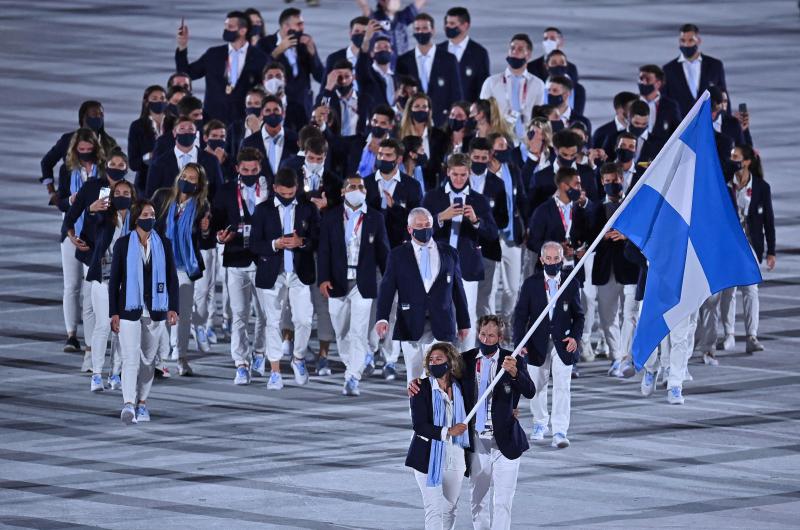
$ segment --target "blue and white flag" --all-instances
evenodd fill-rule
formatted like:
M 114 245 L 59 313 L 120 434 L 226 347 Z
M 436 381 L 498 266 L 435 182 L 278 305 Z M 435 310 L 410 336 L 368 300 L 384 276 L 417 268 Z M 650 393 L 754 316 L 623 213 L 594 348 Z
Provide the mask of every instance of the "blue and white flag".
M 633 358 L 638 370 L 669 331 L 699 308 L 709 296 L 726 288 L 759 283 L 762 279 L 758 265 L 735 212 L 731 198 L 724 182 L 716 146 L 707 91 L 701 97 L 631 192 L 630 200 L 615 222 L 613 227 L 627 236 L 642 252 L 650 263 L 640 319 L 633 342 Z

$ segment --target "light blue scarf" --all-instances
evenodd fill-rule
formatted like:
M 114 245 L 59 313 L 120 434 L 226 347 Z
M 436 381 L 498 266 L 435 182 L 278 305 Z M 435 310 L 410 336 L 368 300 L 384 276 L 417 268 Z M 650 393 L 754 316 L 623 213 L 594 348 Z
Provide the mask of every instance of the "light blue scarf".
M 83 186 L 84 182 L 81 176 L 81 168 L 72 169 L 70 181 L 70 195 L 76 194 Z M 85 220 L 86 211 L 85 209 L 75 223 L 74 228 L 75 236 L 80 237 Z M 97 165 L 92 165 L 92 172 L 89 176 L 90 180 L 97 178 Z
M 176 224 L 175 219 L 177 208 L 177 202 L 172 203 L 167 213 L 166 228 L 166 234 L 171 242 L 177 269 L 186 271 L 189 276 L 195 276 L 199 271 L 199 266 L 194 251 L 192 243 L 192 233 L 196 207 L 196 200 L 191 198 Z
M 509 221 L 507 227 L 501 227 L 501 230 L 508 241 L 513 242 L 514 240 L 514 221 L 514 206 L 513 183 L 511 174 L 507 164 L 504 162 L 501 166 L 501 178 L 504 184 L 504 188 L 506 193 L 506 198 Z
M 441 486 L 445 451 L 445 442 L 433 439 L 431 443 L 431 450 L 427 478 L 427 487 Z M 445 400 L 441 392 L 432 390 L 432 398 L 434 419 L 434 425 L 445 426 L 446 418 L 446 405 Z M 462 394 L 458 383 L 453 381 L 452 390 L 453 394 L 454 424 L 464 423 L 466 416 Z M 453 442 L 463 448 L 469 447 L 469 439 L 468 430 L 460 435 L 453 438 Z M 433 390 L 436 380 L 431 376 L 429 381 Z
M 375 167 L 376 155 L 369 150 L 369 138 L 367 144 L 363 149 L 361 158 L 357 170 L 358 174 L 364 177 L 375 173 Z
M 126 300 L 125 311 L 141 310 L 144 305 L 144 274 L 144 264 L 141 257 L 142 247 L 139 241 L 138 233 L 134 232 L 130 235 L 127 254 Z M 150 247 L 150 259 L 152 267 L 151 311 L 168 311 L 168 296 L 166 284 L 166 262 L 163 244 L 157 233 L 153 230 L 149 235 Z

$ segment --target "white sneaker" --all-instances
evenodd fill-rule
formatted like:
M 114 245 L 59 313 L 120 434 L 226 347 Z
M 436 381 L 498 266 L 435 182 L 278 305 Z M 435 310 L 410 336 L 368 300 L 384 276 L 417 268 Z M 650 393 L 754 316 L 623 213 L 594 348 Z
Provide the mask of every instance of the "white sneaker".
M 641 394 L 646 397 L 648 397 L 653 394 L 655 386 L 656 374 L 645 370 L 642 378 L 641 385 Z
M 601 334 L 596 347 L 594 351 L 597 357 L 603 357 L 608 358 L 609 352 L 607 344 L 603 335 Z
M 248 369 L 244 366 L 238 366 L 234 380 L 234 385 L 248 385 L 250 382 L 250 374 Z
M 722 350 L 727 351 L 733 351 L 735 348 L 735 338 L 733 334 L 726 335 L 722 344 Z
M 279 390 L 283 388 L 283 383 L 281 374 L 278 372 L 271 372 L 269 380 L 267 384 L 267 390 Z
M 607 372 L 609 376 L 617 377 L 619 378 L 623 377 L 621 370 L 621 360 L 615 360 L 610 367 Z
M 126 404 L 123 408 L 120 415 L 121 420 L 127 425 L 129 425 L 137 423 L 135 411 L 133 404 Z
M 89 373 L 93 372 L 92 360 L 92 356 L 91 351 L 85 351 L 84 358 L 82 363 L 81 372 Z
M 563 433 L 554 433 L 551 445 L 556 448 L 563 449 L 569 447 L 570 443 L 565 434 Z
M 714 366 L 718 366 L 719 364 L 718 360 L 708 352 L 707 352 L 703 354 L 703 358 L 704 364 Z
M 291 362 L 291 366 L 294 374 L 295 382 L 299 385 L 303 385 L 307 384 L 309 380 L 309 376 L 305 364 L 305 360 L 301 359 L 293 359 Z
M 682 395 L 682 391 L 680 387 L 671 387 L 668 391 L 666 399 L 669 404 L 684 404 L 684 399 Z
M 580 360 L 584 362 L 593 362 L 596 356 L 593 349 L 591 344 L 591 340 L 581 340 L 581 349 Z
M 533 429 L 530 435 L 530 441 L 542 441 L 549 430 L 547 424 L 534 422 Z
M 104 386 L 102 376 L 99 374 L 93 374 L 91 378 L 91 384 L 90 388 L 91 392 L 97 392 L 104 391 Z
M 746 339 L 746 353 L 752 353 L 757 352 L 764 351 L 764 346 L 760 343 L 755 335 L 749 335 Z
M 289 340 L 283 340 L 282 345 L 282 355 L 285 356 L 291 356 L 293 349 L 293 342 Z
M 186 359 L 180 359 L 177 361 L 178 375 L 181 376 L 193 376 L 193 371 L 190 366 Z
M 196 340 L 199 350 L 205 353 L 209 353 L 211 348 L 206 333 L 205 329 L 201 326 L 196 326 L 195 329 Z
M 251 366 L 251 371 L 256 373 L 262 377 L 266 376 L 265 367 L 265 358 L 263 354 L 254 354 L 253 358 L 253 362 Z

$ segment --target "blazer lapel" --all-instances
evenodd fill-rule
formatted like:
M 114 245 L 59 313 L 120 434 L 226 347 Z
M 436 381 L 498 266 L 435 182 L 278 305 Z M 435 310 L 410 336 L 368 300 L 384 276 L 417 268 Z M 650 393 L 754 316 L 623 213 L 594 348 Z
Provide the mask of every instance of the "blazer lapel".
M 419 286 L 423 292 L 426 292 L 424 282 L 422 278 L 422 273 L 416 259 L 414 245 L 413 243 L 409 242 L 407 246 L 406 252 L 410 255 L 410 260 L 413 265 L 415 272 L 411 273 L 411 275 L 419 285 Z

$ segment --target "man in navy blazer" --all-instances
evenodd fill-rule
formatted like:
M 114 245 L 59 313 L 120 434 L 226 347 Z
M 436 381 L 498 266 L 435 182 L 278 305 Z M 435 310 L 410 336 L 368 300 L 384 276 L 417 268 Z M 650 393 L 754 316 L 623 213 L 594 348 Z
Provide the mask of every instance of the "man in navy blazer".
M 638 89 L 642 100 L 650 107 L 649 123 L 648 130 L 667 137 L 671 135 L 680 123 L 682 116 L 676 100 L 662 94 L 665 78 L 663 70 L 655 64 L 647 64 L 639 67 Z
M 352 64 L 354 69 L 362 47 L 365 37 L 365 33 L 369 22 L 369 18 L 365 16 L 359 16 L 350 20 L 349 27 L 349 37 L 350 41 L 348 46 L 335 51 L 328 55 L 325 62 L 325 78 L 334 69 L 334 65 L 344 60 L 348 61 Z
M 346 367 L 343 394 L 353 396 L 360 395 L 358 385 L 367 362 L 366 358 L 370 350 L 368 342 L 372 304 L 377 295 L 377 270 L 385 271 L 389 249 L 384 220 L 380 212 L 368 207 L 366 203 L 366 191 L 361 176 L 355 175 L 344 181 L 341 191 L 345 203 L 326 210 L 322 215 L 317 264 L 319 291 L 326 298 L 336 338 L 338 351 Z
M 264 157 L 263 173 L 271 183 L 275 174 L 283 161 L 293 156 L 298 151 L 297 134 L 285 126 L 285 117 L 283 105 L 279 97 L 273 96 L 265 96 L 261 112 L 261 118 L 264 124 L 259 132 L 252 134 L 242 141 L 241 148 L 252 147 L 260 151 Z
M 614 143 L 618 134 L 626 130 L 627 124 L 627 109 L 629 104 L 633 101 L 637 100 L 638 96 L 632 92 L 623 91 L 616 94 L 613 99 L 613 104 L 615 115 L 613 119 L 597 128 L 592 135 L 592 148 L 597 149 L 604 149 L 609 159 L 614 159 Z
M 377 105 L 386 105 L 391 108 L 395 105 L 395 93 L 397 85 L 396 77 L 391 65 L 393 57 L 392 45 L 388 37 L 384 35 L 379 35 L 373 38 L 375 34 L 375 26 L 372 22 L 368 25 L 360 53 L 357 58 L 355 67 L 360 93 L 368 95 L 370 101 Z
M 434 125 L 439 128 L 447 121 L 452 104 L 463 99 L 458 63 L 455 56 L 438 48 L 433 44 L 434 28 L 434 19 L 426 13 L 420 13 L 415 18 L 413 29 L 415 38 L 418 43 L 416 47 L 400 56 L 397 62 L 397 74 L 410 76 L 419 81 L 422 91 L 430 97 L 433 103 L 432 114 Z
M 551 52 L 555 50 L 561 50 L 565 40 L 560 29 L 555 27 L 549 27 L 544 30 L 542 44 L 544 53 L 540 56 L 528 63 L 527 70 L 532 74 L 538 77 L 543 81 L 546 81 L 548 76 L 547 59 Z M 574 83 L 578 83 L 579 79 L 578 70 L 574 63 L 568 61 L 566 73 Z
M 205 150 L 201 150 L 195 145 L 196 131 L 194 122 L 189 117 L 183 117 L 176 120 L 172 133 L 175 139 L 175 146 L 172 150 L 163 152 L 149 169 L 145 194 L 149 199 L 159 188 L 172 187 L 176 178 L 184 166 L 190 162 L 198 163 L 205 169 L 209 192 L 209 199 L 212 199 L 223 182 L 222 171 L 219 161 L 214 155 Z
M 176 71 L 187 73 L 191 79 L 205 78 L 205 90 L 204 111 L 206 119 L 219 119 L 225 124 L 244 117 L 244 102 L 247 91 L 260 83 L 261 73 L 267 62 L 267 58 L 264 53 L 248 43 L 248 35 L 251 25 L 249 17 L 241 11 L 231 11 L 226 16 L 223 37 L 227 44 L 210 48 L 196 61 L 188 63 L 188 51 L 189 29 L 185 24 L 178 29 L 175 57 Z
M 446 243 L 457 250 L 461 267 L 462 277 L 471 322 L 477 321 L 477 298 L 479 282 L 484 279 L 484 266 L 480 246 L 482 240 L 497 241 L 498 231 L 488 200 L 480 193 L 471 192 L 469 185 L 470 161 L 466 154 L 457 153 L 450 156 L 447 163 L 448 180 L 443 188 L 435 188 L 427 192 L 423 200 L 423 205 L 434 217 L 434 237 L 438 243 Z M 462 344 L 467 349 L 474 347 L 475 330 L 471 329 L 469 334 Z
M 600 196 L 597 189 L 594 171 L 588 164 L 578 164 L 576 160 L 577 154 L 582 142 L 578 134 L 568 129 L 564 129 L 554 135 L 553 141 L 557 156 L 553 163 L 535 171 L 529 183 L 528 194 L 530 198 L 531 212 L 551 198 L 557 191 L 556 176 L 561 168 L 570 168 L 575 170 L 580 178 L 581 188 L 590 200 L 597 200 Z M 538 251 L 539 245 L 533 250 Z
M 334 64 L 332 69 L 328 72 L 324 88 L 320 90 L 317 100 L 317 105 L 322 104 L 334 110 L 339 119 L 341 136 L 343 141 L 348 141 L 344 138 L 364 133 L 369 115 L 369 111 L 374 107 L 368 93 L 363 94 L 356 88 L 353 75 L 353 64 L 346 60 L 343 60 Z
M 280 169 L 274 178 L 272 197 L 257 206 L 253 219 L 250 247 L 257 256 L 257 266 L 255 280 L 256 292 L 270 324 L 267 328 L 266 354 L 270 363 L 271 373 L 267 388 L 277 390 L 283 387 L 279 364 L 282 356 L 282 339 L 279 325 L 283 309 L 288 305 L 291 309 L 294 332 L 294 348 L 291 364 L 297 385 L 304 385 L 309 381 L 304 359 L 311 331 L 313 314 L 310 289 L 316 278 L 314 255 L 319 235 L 319 215 L 316 207 L 310 202 L 297 194 L 297 176 L 292 169 Z
M 680 29 L 679 44 L 681 55 L 664 65 L 663 69 L 666 79 L 666 85 L 662 93 L 675 100 L 679 107 L 682 117 L 686 115 L 700 95 L 712 85 L 727 90 L 723 63 L 717 59 L 700 52 L 699 47 L 702 41 L 698 27 L 693 24 L 685 24 Z
M 569 447 L 567 436 L 570 420 L 570 389 L 572 366 L 578 361 L 580 353 L 579 345 L 584 328 L 584 313 L 581 303 L 579 283 L 572 281 L 549 310 L 546 317 L 525 344 L 530 375 L 538 391 L 530 403 L 534 424 L 531 439 L 535 441 L 543 440 L 548 428 L 548 423 L 552 424 L 552 446 L 560 448 Z M 543 269 L 537 271 L 524 282 L 514 316 L 514 343 L 521 343 L 530 327 L 555 295 L 568 274 L 562 271 L 564 256 L 561 244 L 555 241 L 548 241 L 541 247 L 539 259 Z M 548 415 L 547 400 L 547 386 L 551 371 L 553 383 L 552 415 Z
M 487 50 L 468 35 L 471 24 L 470 12 L 465 7 L 453 7 L 448 10 L 445 16 L 445 33 L 448 40 L 437 45 L 438 50 L 442 52 L 446 51 L 454 55 L 458 63 L 463 99 L 470 102 L 477 101 L 480 97 L 480 91 L 486 78 L 490 76 L 490 62 Z
M 433 238 L 433 216 L 425 208 L 414 208 L 408 215 L 407 228 L 412 240 L 393 249 L 390 253 L 386 269 L 379 288 L 377 303 L 375 331 L 381 339 L 389 332 L 389 320 L 394 301 L 397 296 L 396 322 L 392 339 L 400 341 L 405 359 L 408 382 L 422 375 L 424 351 L 435 341 L 454 342 L 457 336 L 463 341 L 471 327 L 457 251 L 447 244 L 436 242 Z

